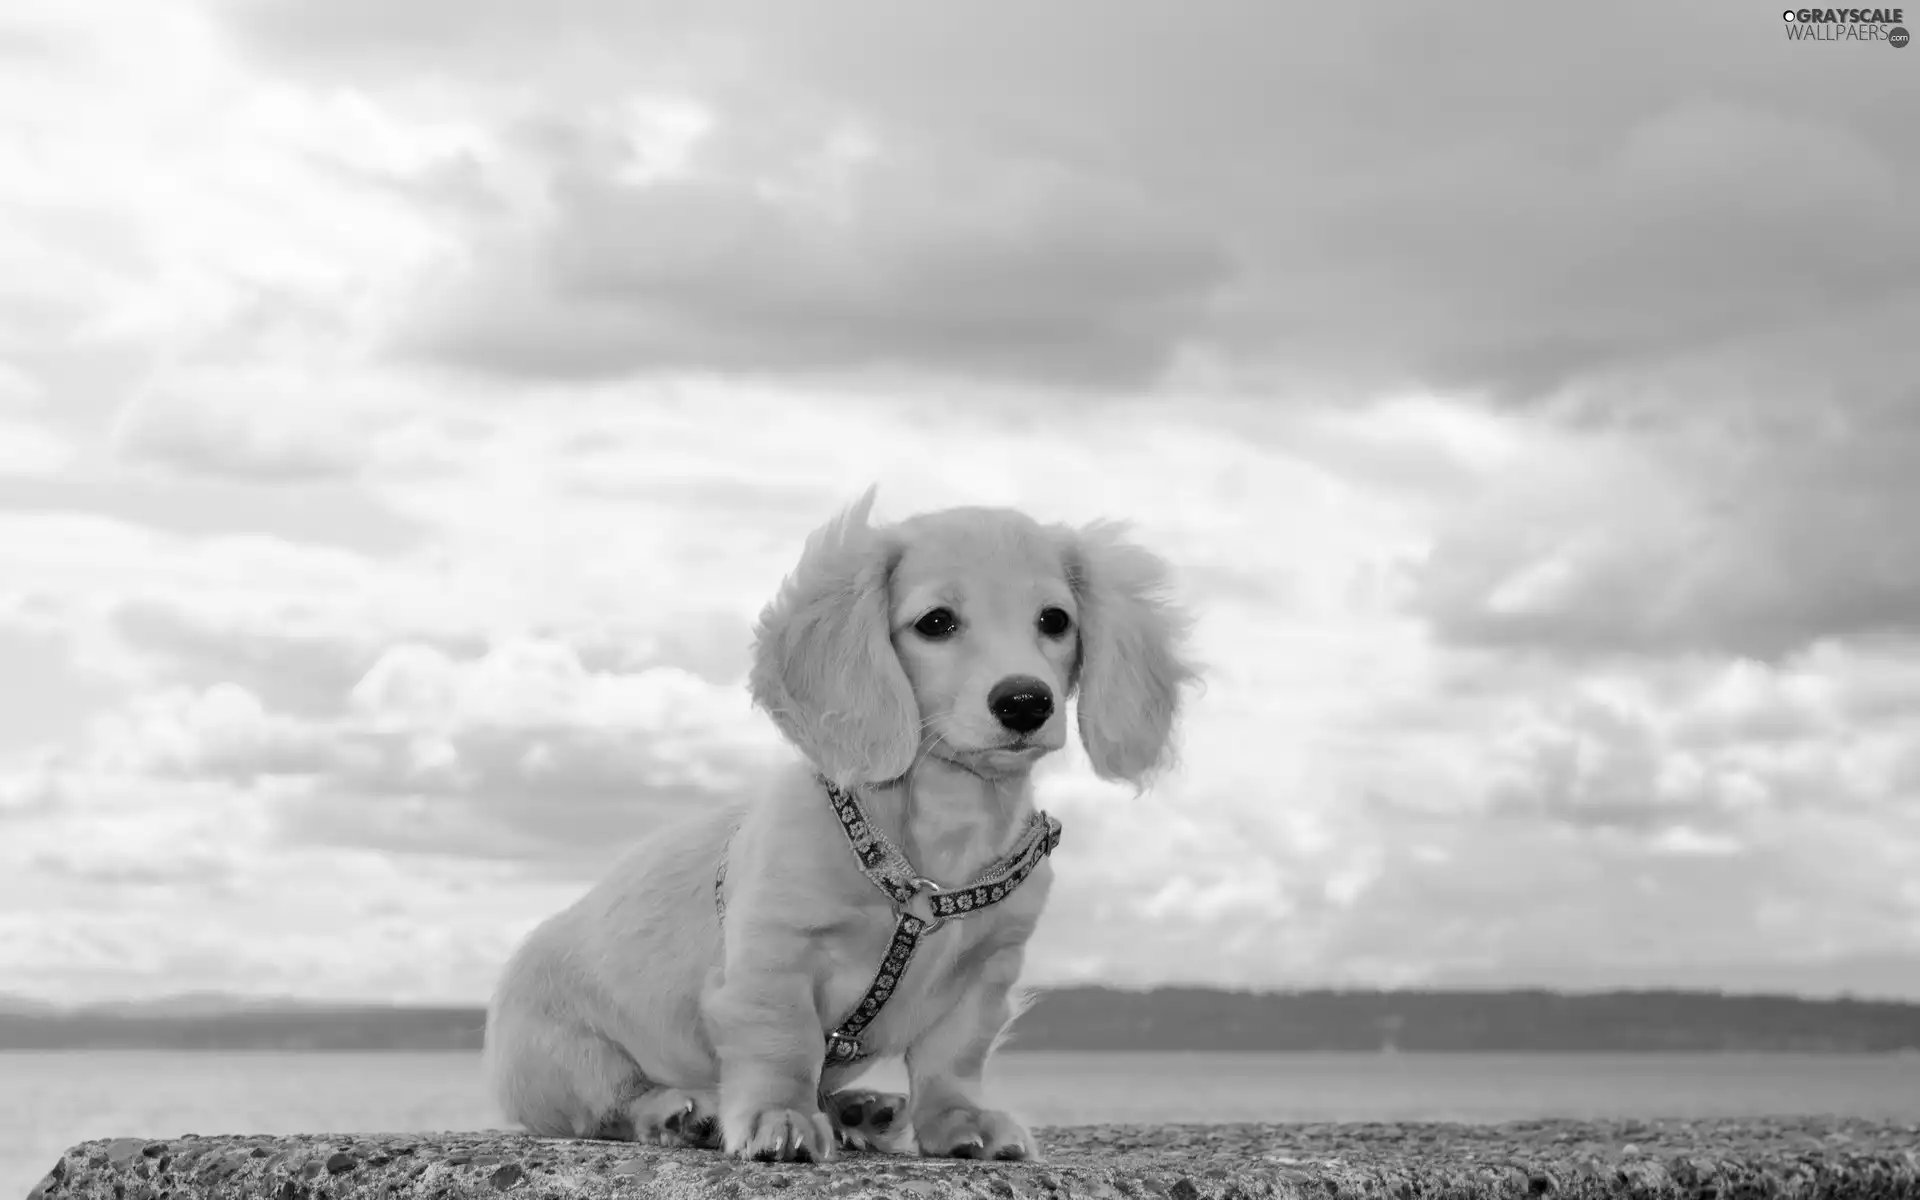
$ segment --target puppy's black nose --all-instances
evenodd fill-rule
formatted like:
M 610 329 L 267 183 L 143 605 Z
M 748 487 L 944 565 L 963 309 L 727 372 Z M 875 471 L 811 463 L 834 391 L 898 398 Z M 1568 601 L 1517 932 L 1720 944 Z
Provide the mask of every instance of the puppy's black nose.
M 988 706 L 1000 723 L 1009 730 L 1021 734 L 1028 734 L 1041 727 L 1053 713 L 1053 699 L 1049 687 L 1041 680 L 1028 676 L 1014 676 L 1002 680 L 991 689 L 988 698 Z

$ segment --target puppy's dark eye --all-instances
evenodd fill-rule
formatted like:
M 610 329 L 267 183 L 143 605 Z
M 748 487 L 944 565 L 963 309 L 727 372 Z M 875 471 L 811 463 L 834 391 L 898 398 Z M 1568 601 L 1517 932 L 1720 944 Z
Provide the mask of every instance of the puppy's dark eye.
M 951 609 L 942 607 L 931 610 L 916 621 L 913 627 L 918 634 L 930 640 L 940 640 L 949 637 L 956 631 L 958 626 L 957 617 Z
M 1051 638 L 1062 637 L 1071 627 L 1071 619 L 1065 609 L 1051 606 L 1042 610 L 1037 619 L 1037 627 L 1042 634 Z

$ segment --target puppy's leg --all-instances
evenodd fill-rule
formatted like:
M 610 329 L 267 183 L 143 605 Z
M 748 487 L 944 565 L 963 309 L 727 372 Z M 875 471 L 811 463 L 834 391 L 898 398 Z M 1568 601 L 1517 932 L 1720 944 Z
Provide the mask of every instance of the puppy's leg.
M 516 992 L 508 991 L 491 1012 L 485 1036 L 485 1070 L 496 1101 L 505 1117 L 539 1136 L 573 1138 L 629 1137 L 626 1109 L 634 1097 L 648 1088 L 635 1062 L 620 1046 L 596 1034 L 529 1011 Z
M 651 1142 L 664 1145 L 717 1145 L 717 1095 L 664 1087 L 647 1080 L 631 1056 L 620 1045 L 594 1032 L 510 1009 L 496 1008 L 490 1019 L 486 1039 L 486 1068 L 503 1114 L 540 1136 Z
M 999 950 L 984 961 L 979 975 L 954 1007 L 936 1022 L 906 1054 L 911 1095 L 910 1118 L 922 1155 L 946 1157 L 1039 1160 L 1038 1146 L 1024 1126 L 1005 1112 L 984 1106 L 981 1083 L 985 1062 L 1014 1014 L 1009 994 L 1022 966 L 1023 950 L 1017 946 Z
M 731 973 L 709 996 L 705 1013 L 720 1064 L 720 1101 L 722 1140 L 727 1152 L 739 1157 L 767 1161 L 829 1161 L 835 1143 L 830 1123 L 820 1107 L 818 1091 L 825 1047 L 810 978 L 789 964 L 768 964 L 769 969 Z

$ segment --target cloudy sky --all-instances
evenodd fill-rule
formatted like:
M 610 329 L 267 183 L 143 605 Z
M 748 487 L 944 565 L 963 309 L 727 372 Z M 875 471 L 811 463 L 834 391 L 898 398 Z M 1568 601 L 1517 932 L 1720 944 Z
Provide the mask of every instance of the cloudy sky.
M 1048 520 L 1123 516 L 1178 566 L 1211 682 L 1185 723 L 1185 767 L 1144 798 L 1094 782 L 1076 749 L 1043 776 L 1043 802 L 1068 824 L 1053 903 L 1030 961 L 1036 983 L 1713 985 L 1920 995 L 1920 535 L 1920 54 L 1877 43 L 1788 43 L 1776 9 L 1728 2 L 1398 7 L 1064 0 L 1046 5 L 515 0 L 9 0 L 0 37 L 0 990 L 75 1000 L 206 990 L 405 1000 L 480 1000 L 510 944 L 660 820 L 740 792 L 785 752 L 743 689 L 749 624 L 817 523 L 876 481 L 883 518 L 950 503 L 1015 503 Z

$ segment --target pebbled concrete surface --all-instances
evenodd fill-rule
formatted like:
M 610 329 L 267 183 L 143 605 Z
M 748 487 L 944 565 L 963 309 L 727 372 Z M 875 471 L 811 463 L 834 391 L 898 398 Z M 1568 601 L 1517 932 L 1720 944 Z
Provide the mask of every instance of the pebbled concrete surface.
M 663 1150 L 620 1143 L 545 1140 L 504 1132 L 397 1135 L 222 1136 L 91 1141 L 71 1148 L 30 1196 L 30 1200 L 489 1200 L 779 1197 L 783 1200 L 872 1197 L 945 1198 L 1116 1197 L 1179 1200 L 1268 1197 L 1332 1200 L 1672 1198 L 1690 1200 L 1766 1200 L 1777 1196 L 1830 1200 L 1920 1200 L 1920 1127 L 1810 1118 L 1761 1121 L 1602 1123 L 1093 1126 L 1037 1129 L 1045 1164 L 988 1164 L 857 1153 L 823 1166 L 741 1163 L 709 1151 Z

